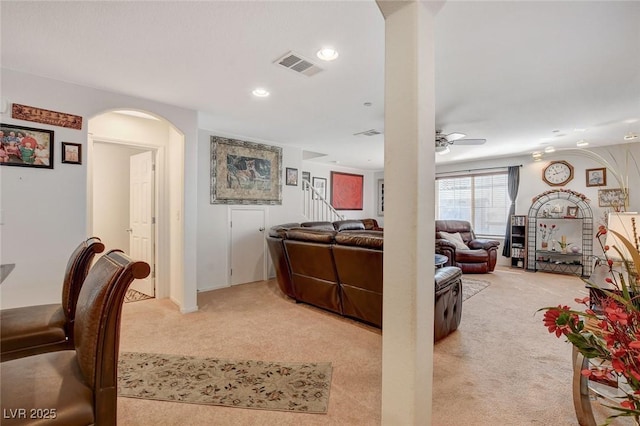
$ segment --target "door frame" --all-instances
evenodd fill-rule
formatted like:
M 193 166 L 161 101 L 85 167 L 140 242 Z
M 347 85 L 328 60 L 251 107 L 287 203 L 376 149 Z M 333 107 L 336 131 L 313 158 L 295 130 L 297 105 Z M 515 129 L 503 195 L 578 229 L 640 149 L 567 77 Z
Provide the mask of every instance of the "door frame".
M 170 265 L 170 252 L 164 247 L 170 247 L 170 232 L 168 224 L 168 220 L 162 212 L 167 208 L 168 198 L 165 194 L 167 189 L 165 185 L 165 148 L 159 145 L 149 144 L 143 144 L 131 141 L 93 135 L 89 134 L 87 142 L 87 229 L 89 234 L 93 236 L 93 191 L 94 185 L 92 164 L 95 160 L 93 156 L 93 142 L 106 143 L 136 148 L 154 152 L 155 168 L 154 210 L 156 221 L 154 232 L 155 245 L 154 250 L 154 265 L 149 265 L 155 268 L 155 295 L 157 299 L 170 297 L 170 290 L 169 269 L 161 265 Z
M 262 232 L 266 232 L 266 224 L 270 222 L 268 217 L 269 211 L 265 206 L 260 205 L 242 206 L 234 205 L 228 207 L 227 216 L 228 219 L 227 224 L 227 241 L 229 241 L 228 249 L 227 276 L 227 287 L 232 286 L 231 274 L 232 264 L 232 251 L 233 247 L 232 230 L 231 224 L 232 220 L 232 212 L 235 210 L 255 210 L 263 212 L 265 230 Z M 264 281 L 267 279 L 267 265 L 268 258 L 267 251 L 266 238 L 263 233 L 263 256 L 262 275 L 261 280 Z

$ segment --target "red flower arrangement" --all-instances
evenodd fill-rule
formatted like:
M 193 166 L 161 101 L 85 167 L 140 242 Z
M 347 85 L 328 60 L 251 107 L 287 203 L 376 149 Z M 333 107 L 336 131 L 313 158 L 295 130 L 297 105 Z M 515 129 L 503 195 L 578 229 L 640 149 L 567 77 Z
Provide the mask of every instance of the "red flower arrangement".
M 563 336 L 586 358 L 604 361 L 584 370 L 580 374 L 602 383 L 606 378 L 617 377 L 627 382 L 624 392 L 626 394 L 619 406 L 611 406 L 617 413 L 609 417 L 609 421 L 616 417 L 625 416 L 640 421 L 640 286 L 638 282 L 640 275 L 640 241 L 637 234 L 635 221 L 632 221 L 634 241 L 630 241 L 615 231 L 608 231 L 603 225 L 599 228 L 596 238 L 602 247 L 609 270 L 609 276 L 605 280 L 614 290 L 599 289 L 605 295 L 598 300 L 582 299 L 575 299 L 576 303 L 585 305 L 585 311 L 573 310 L 567 306 L 541 308 L 544 312 L 543 323 L 550 333 L 554 334 L 559 338 Z M 615 264 L 606 254 L 612 249 L 601 242 L 608 232 L 613 233 L 625 246 L 632 258 L 623 260 L 629 279 L 629 284 L 625 281 L 623 273 L 615 269 Z M 613 245 L 613 247 L 622 258 L 620 250 Z M 588 283 L 593 287 L 597 287 L 596 283 Z

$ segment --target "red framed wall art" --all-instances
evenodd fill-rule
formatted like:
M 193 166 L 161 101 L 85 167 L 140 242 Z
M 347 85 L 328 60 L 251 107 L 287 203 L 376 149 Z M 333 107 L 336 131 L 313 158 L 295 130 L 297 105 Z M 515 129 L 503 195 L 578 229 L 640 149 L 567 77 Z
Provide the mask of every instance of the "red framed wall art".
M 364 179 L 363 175 L 360 175 L 331 171 L 331 205 L 337 210 L 363 210 L 363 183 Z

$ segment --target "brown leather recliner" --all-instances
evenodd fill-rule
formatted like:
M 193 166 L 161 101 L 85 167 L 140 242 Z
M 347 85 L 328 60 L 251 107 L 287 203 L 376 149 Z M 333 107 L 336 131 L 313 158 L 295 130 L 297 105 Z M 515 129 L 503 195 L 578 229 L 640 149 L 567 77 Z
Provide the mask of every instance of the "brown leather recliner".
M 58 304 L 49 304 L 0 310 L 0 341 L 1 361 L 5 361 L 35 354 L 69 349 L 73 349 L 74 341 L 73 332 L 77 299 L 84 281 L 88 273 L 95 255 L 104 251 L 105 247 L 99 238 L 93 237 L 80 243 L 69 258 L 64 277 L 62 291 L 62 302 Z
M 3 413 L 7 413 L 3 419 L 3 425 L 20 424 L 39 424 L 73 426 L 78 425 L 116 425 L 117 407 L 117 371 L 122 304 L 127 289 L 133 280 L 147 277 L 151 271 L 148 263 L 133 261 L 117 249 L 101 257 L 91 269 L 79 294 L 76 311 L 76 321 L 74 326 L 75 340 L 74 349 L 39 354 L 1 363 L 1 404 Z M 23 417 L 17 409 L 22 409 Z
M 460 220 L 436 220 L 435 227 L 436 234 L 435 249 L 436 253 L 442 254 L 448 257 L 447 266 L 455 266 L 460 267 L 463 273 L 486 273 L 494 270 L 497 260 L 497 249 L 500 243 L 496 240 L 480 239 L 476 238 L 475 234 L 469 222 Z M 460 233 L 461 236 L 468 249 L 462 249 L 456 248 L 455 244 L 443 238 L 440 232 L 446 232 L 451 234 Z

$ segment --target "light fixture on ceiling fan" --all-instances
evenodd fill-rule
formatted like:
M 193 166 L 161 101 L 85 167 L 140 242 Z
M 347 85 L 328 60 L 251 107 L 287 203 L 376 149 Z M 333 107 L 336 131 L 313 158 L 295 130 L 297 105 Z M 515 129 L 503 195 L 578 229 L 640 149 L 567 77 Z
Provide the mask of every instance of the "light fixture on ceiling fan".
M 435 151 L 442 155 L 446 154 L 450 152 L 450 146 L 455 145 L 480 145 L 486 143 L 486 139 L 464 139 L 467 135 L 463 133 L 455 132 L 448 134 L 443 134 L 441 130 L 437 130 L 435 137 Z

